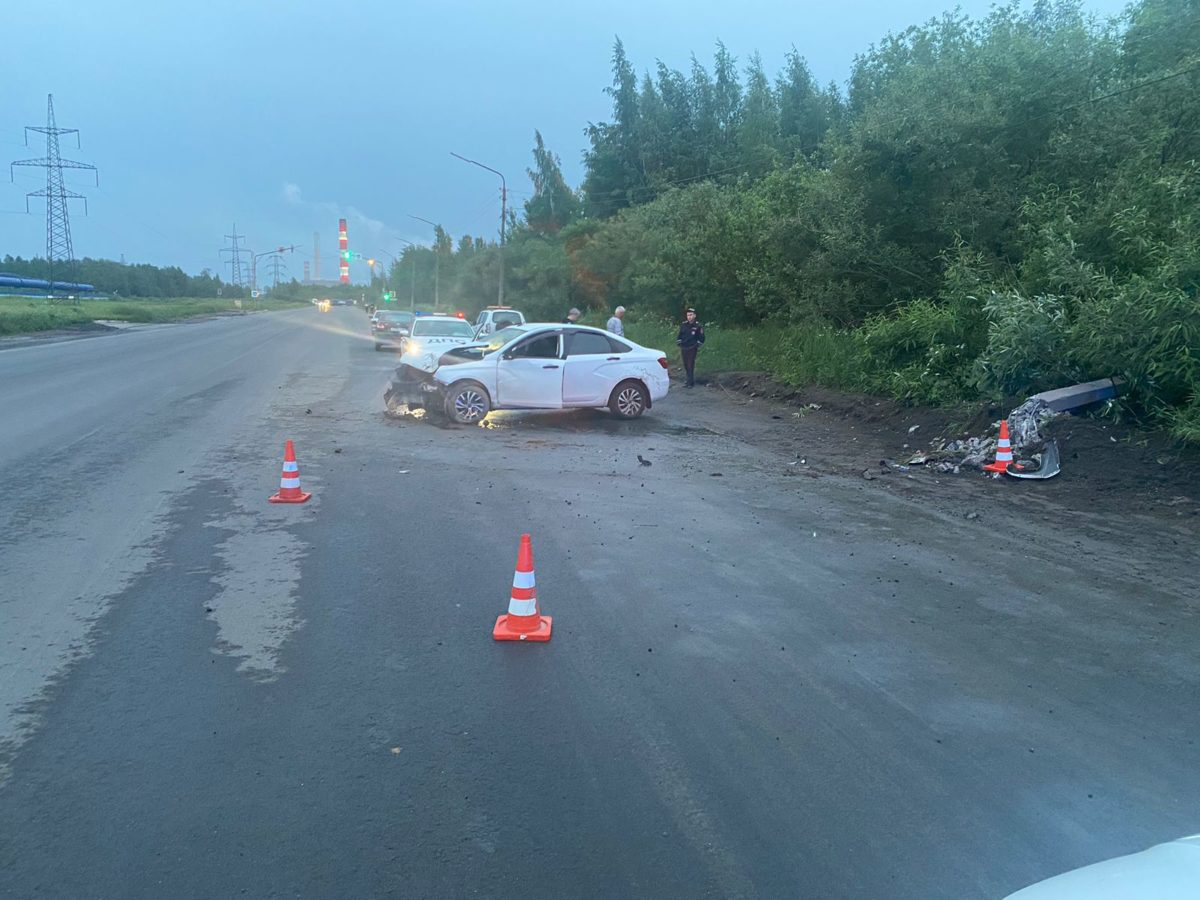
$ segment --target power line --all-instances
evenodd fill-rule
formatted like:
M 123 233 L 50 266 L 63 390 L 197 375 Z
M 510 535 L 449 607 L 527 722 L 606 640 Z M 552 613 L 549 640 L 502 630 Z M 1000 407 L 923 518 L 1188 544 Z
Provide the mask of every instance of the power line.
M 47 123 L 45 127 L 29 126 L 25 127 L 26 145 L 29 131 L 46 135 L 46 156 L 39 158 L 15 161 L 10 164 L 10 178 L 15 182 L 14 167 L 21 166 L 46 168 L 46 188 L 26 194 L 27 210 L 29 198 L 46 198 L 46 259 L 50 294 L 54 291 L 56 263 L 62 270 L 68 282 L 77 282 L 76 265 L 71 234 L 67 200 L 72 199 L 84 199 L 85 216 L 87 212 L 86 196 L 66 188 L 63 169 L 78 169 L 96 172 L 96 183 L 98 187 L 98 173 L 94 165 L 62 159 L 60 153 L 59 136 L 75 133 L 79 145 L 79 129 L 61 128 L 56 125 L 52 94 L 47 96 Z
M 627 188 L 617 197 L 585 197 L 587 204 L 595 206 L 623 207 L 634 205 L 634 197 L 644 194 L 656 195 L 666 188 L 704 180 L 736 171 L 747 171 L 747 164 L 741 163 L 734 166 L 657 184 Z M 1129 27 L 1121 34 L 1089 32 L 1098 39 L 1106 38 L 1118 42 L 1121 54 L 1128 54 L 1130 49 L 1169 32 L 1176 32 L 1200 21 L 1200 14 L 1171 21 L 1157 28 L 1130 32 Z M 1068 106 L 1056 108 L 1015 123 L 997 126 L 997 133 L 1049 116 L 1071 111 L 1086 105 L 1130 92 L 1188 74 L 1195 69 L 1190 68 L 1179 72 L 1146 80 L 1137 84 L 1098 97 L 1090 98 Z M 1056 87 L 1061 85 L 1060 76 L 1068 72 L 1077 71 L 1090 60 L 1086 58 L 1071 61 L 1047 74 L 1041 81 L 1044 87 Z M 872 121 L 873 126 L 886 128 L 906 121 L 910 114 L 906 109 L 892 116 Z M 813 146 L 790 148 L 794 154 L 807 153 L 822 148 L 823 144 L 819 143 Z M 939 110 L 945 113 L 951 106 L 946 105 Z M 516 191 L 526 196 L 534 195 Z
M 1200 62 L 1181 70 L 1146 79 L 1120 89 L 1063 106 L 1011 123 L 995 126 L 996 135 L 1038 120 L 1076 110 L 1092 104 L 1134 92 L 1182 77 L 1200 70 Z M 615 206 L 631 205 L 627 197 L 644 192 L 659 193 L 665 188 L 714 177 L 734 171 L 745 171 L 747 167 L 743 164 L 682 179 L 664 182 L 658 185 L 627 188 L 622 197 L 610 198 L 585 198 L 588 204 Z M 900 122 L 906 115 L 902 113 L 894 117 L 873 124 L 886 126 Z M 793 153 L 805 153 L 822 148 L 823 144 L 819 143 L 808 147 L 794 148 Z
M 1037 115 L 1007 127 L 1018 127 L 1028 122 L 1034 121 L 1045 116 L 1072 111 L 1094 103 L 1109 99 L 1139 90 L 1145 87 L 1157 85 L 1192 73 L 1200 70 L 1200 62 L 1185 69 L 1165 75 L 1149 79 L 1103 95 L 1081 101 L 1075 104 Z
M 243 268 L 244 264 L 241 260 L 241 252 L 246 249 L 240 243 L 245 240 L 245 235 L 239 235 L 236 230 L 236 223 L 234 223 L 233 234 L 223 236 L 230 243 L 219 251 L 220 255 L 229 254 L 230 258 L 222 263 L 231 269 L 231 284 L 237 287 L 241 287 L 246 283 L 243 277 Z
M 273 288 L 277 288 L 281 280 L 281 270 L 286 273 L 286 266 L 282 261 L 282 256 L 277 253 L 269 256 L 273 279 L 272 284 Z

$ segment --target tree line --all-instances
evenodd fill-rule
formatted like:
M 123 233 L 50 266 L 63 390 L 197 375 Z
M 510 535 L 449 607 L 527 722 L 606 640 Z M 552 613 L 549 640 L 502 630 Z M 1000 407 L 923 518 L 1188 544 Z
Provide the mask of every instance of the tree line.
M 198 276 L 187 275 L 181 268 L 174 266 L 161 267 L 148 264 L 125 264 L 110 260 L 85 258 L 76 261 L 73 271 L 69 272 L 64 265 L 58 263 L 53 272 L 55 281 L 73 281 L 93 285 L 97 292 L 126 297 L 165 298 L 187 297 L 196 298 L 235 297 L 244 295 L 242 290 L 223 283 L 207 269 Z M 47 279 L 50 271 L 44 258 L 25 259 L 6 254 L 0 262 L 0 272 L 28 278 Z
M 510 223 L 505 259 L 507 296 L 537 317 L 558 317 L 570 305 L 605 310 L 622 303 L 634 317 L 676 317 L 685 305 L 697 306 L 705 320 L 722 326 L 795 333 L 794 347 L 840 354 L 837 381 L 922 402 L 1014 395 L 1085 378 L 1122 374 L 1131 382 L 1130 407 L 1166 419 L 1182 436 L 1200 436 L 1200 0 L 1140 0 L 1111 21 L 1094 18 L 1075 0 L 1040 0 L 1027 8 L 1012 2 L 977 20 L 955 12 L 885 37 L 857 57 L 844 87 L 817 84 L 796 50 L 772 79 L 755 55 L 741 65 L 720 43 L 709 67 L 694 59 L 686 72 L 658 63 L 639 74 L 618 39 L 612 55 L 611 118 L 587 126 L 586 174 L 578 191 L 564 181 L 558 159 L 535 134 L 530 197 Z M 492 297 L 498 270 L 494 240 L 451 247 L 448 235 L 438 246 L 454 303 Z M 777 365 L 784 376 L 814 371 L 797 348 Z M 433 272 L 424 248 L 404 255 L 418 273 Z

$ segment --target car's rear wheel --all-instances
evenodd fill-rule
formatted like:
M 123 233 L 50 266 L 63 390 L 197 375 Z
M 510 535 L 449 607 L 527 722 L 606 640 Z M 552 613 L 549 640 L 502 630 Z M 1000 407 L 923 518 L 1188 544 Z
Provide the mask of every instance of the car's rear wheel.
M 460 424 L 478 424 L 490 411 L 490 401 L 484 388 L 478 383 L 469 381 L 452 386 L 447 393 L 444 407 L 447 417 Z
M 612 413 L 622 418 L 630 419 L 639 417 L 649 406 L 649 397 L 645 387 L 638 381 L 626 381 L 617 385 L 610 396 L 609 407 Z

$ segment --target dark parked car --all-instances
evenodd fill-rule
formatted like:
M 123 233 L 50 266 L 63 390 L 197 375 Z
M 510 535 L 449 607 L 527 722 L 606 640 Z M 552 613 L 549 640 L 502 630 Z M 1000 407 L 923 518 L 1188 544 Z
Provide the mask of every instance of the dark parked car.
M 381 350 L 384 346 L 397 347 L 402 347 L 404 341 L 410 333 L 414 316 L 411 312 L 403 311 L 381 310 L 375 313 L 372 328 L 372 334 L 376 351 Z

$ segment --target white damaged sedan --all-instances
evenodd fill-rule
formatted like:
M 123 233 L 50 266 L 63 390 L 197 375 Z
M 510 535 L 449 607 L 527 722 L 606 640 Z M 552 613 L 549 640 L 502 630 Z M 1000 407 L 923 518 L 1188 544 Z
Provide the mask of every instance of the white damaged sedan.
M 533 410 L 606 407 L 621 418 L 636 418 L 668 394 L 669 384 L 666 355 L 595 328 L 563 324 L 526 324 L 497 331 L 490 342 L 456 349 L 444 354 L 432 374 L 418 385 L 426 408 L 443 411 L 447 417 L 461 424 L 476 424 L 492 410 Z

